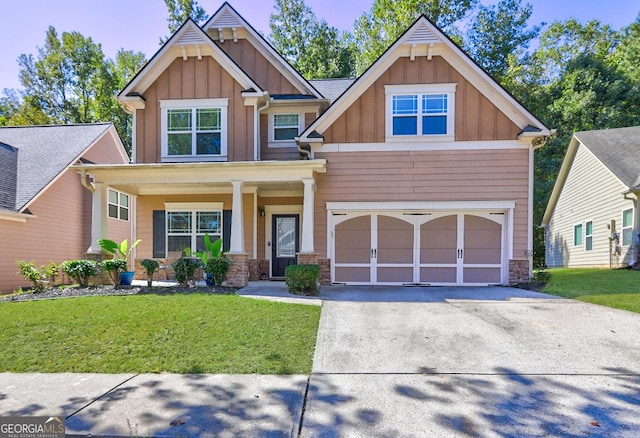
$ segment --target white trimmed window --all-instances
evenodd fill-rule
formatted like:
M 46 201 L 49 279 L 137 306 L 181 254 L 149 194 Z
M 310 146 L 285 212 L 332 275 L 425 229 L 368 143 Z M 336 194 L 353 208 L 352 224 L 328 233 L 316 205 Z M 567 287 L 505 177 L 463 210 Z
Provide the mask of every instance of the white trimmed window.
M 304 128 L 304 113 L 277 113 L 269 115 L 269 147 L 289 147 L 295 145 L 295 139 Z
M 160 100 L 162 114 L 161 118 L 162 128 L 162 161 L 221 161 L 226 160 L 227 150 L 227 115 L 228 99 L 219 99 Z
M 583 245 L 583 225 L 581 224 L 576 224 L 578 225 L 574 225 L 574 247 L 578 247 Z
M 588 220 L 585 224 L 585 250 L 590 252 L 593 248 L 593 222 Z
M 209 234 L 212 242 L 222 237 L 222 209 L 193 209 L 182 208 L 175 210 L 167 210 L 166 215 L 167 245 L 168 252 L 183 252 L 188 248 L 193 251 L 201 252 L 205 250 L 204 235 Z
M 631 245 L 633 242 L 633 209 L 627 209 L 622 212 L 622 245 L 627 246 Z
M 116 191 L 117 190 L 108 189 L 108 217 L 122 220 L 127 221 L 129 220 L 129 195 Z
M 456 84 L 431 84 L 427 85 L 385 85 L 386 107 L 386 137 L 388 141 L 443 140 L 453 140 L 454 136 L 455 92 Z

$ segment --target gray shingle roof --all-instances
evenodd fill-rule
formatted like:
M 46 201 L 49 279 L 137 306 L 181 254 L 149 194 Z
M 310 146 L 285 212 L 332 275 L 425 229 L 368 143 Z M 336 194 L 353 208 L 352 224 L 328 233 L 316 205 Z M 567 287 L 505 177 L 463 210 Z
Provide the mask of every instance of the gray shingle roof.
M 325 79 L 311 80 L 309 81 L 315 89 L 332 103 L 356 80 L 353 78 L 346 78 L 344 79 Z
M 4 143 L 18 149 L 18 169 L 15 207 L 14 211 L 20 210 L 62 171 L 76 159 L 98 138 L 110 127 L 111 123 L 92 124 L 35 126 L 0 127 L 0 142 Z
M 626 185 L 631 188 L 640 185 L 640 126 L 632 127 L 578 132 L 573 135 L 585 146 L 610 170 Z

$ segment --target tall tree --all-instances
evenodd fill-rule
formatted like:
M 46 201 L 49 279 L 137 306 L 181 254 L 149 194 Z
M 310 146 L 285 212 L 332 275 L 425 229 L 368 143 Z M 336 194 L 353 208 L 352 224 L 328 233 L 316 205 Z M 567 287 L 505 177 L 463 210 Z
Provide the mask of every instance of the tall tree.
M 168 29 L 172 35 L 189 17 L 199 24 L 207 20 L 208 16 L 203 8 L 199 6 L 197 0 L 164 0 L 168 11 Z M 161 45 L 169 38 L 161 38 Z
M 640 84 L 640 14 L 635 21 L 626 28 L 621 31 L 621 40 L 614 54 L 619 71 L 624 75 L 628 77 L 637 84 Z
M 362 14 L 355 23 L 354 34 L 355 46 L 359 48 L 359 52 L 356 52 L 356 68 L 358 75 L 371 65 L 422 13 L 457 41 L 460 42 L 460 37 L 454 24 L 468 15 L 476 6 L 479 0 L 374 0 L 371 10 Z
M 465 44 L 471 57 L 498 81 L 502 82 L 507 74 L 510 63 L 521 63 L 531 40 L 537 37 L 540 31 L 540 26 L 534 26 L 528 29 L 528 22 L 533 10 L 530 4 L 522 5 L 520 0 L 500 0 L 497 5 L 484 6 L 480 5 L 467 33 Z
M 353 72 L 352 49 L 350 35 L 339 31 L 337 28 L 329 26 L 325 20 L 318 20 L 311 8 L 306 5 L 303 0 L 275 0 L 274 11 L 270 16 L 270 22 L 271 34 L 269 38 L 271 43 L 282 56 L 304 76 L 308 79 L 343 77 L 350 77 Z

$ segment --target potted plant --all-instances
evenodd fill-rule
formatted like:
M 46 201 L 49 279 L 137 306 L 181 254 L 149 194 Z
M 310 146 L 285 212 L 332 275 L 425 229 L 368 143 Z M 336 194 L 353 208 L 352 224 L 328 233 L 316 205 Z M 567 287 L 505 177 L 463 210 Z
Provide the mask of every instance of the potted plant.
M 135 272 L 128 270 L 128 260 L 132 251 L 141 241 L 141 239 L 136 240 L 130 247 L 129 244 L 128 239 L 125 239 L 119 244 L 112 240 L 106 239 L 99 239 L 98 242 L 101 248 L 105 251 L 114 255 L 114 258 L 118 258 L 124 260 L 125 262 L 124 270 L 120 274 L 120 284 L 125 285 L 130 285 L 133 280 Z
M 208 234 L 205 234 L 204 239 L 205 251 L 201 252 L 196 252 L 195 256 L 199 258 L 205 271 L 205 281 L 208 286 L 213 286 L 214 284 L 218 284 L 214 278 L 212 273 L 207 268 L 211 259 L 220 259 L 227 260 L 222 254 L 222 239 L 218 239 L 213 242 Z M 222 279 L 220 283 L 224 280 L 224 276 L 228 268 L 228 261 Z M 218 262 L 214 264 L 220 266 L 224 265 L 224 262 Z M 214 270 L 213 265 L 212 266 L 211 270 Z
M 141 263 L 145 270 L 147 275 L 147 285 L 148 287 L 152 287 L 152 283 L 153 275 L 158 268 L 159 270 L 160 264 L 157 260 L 149 259 L 144 259 Z
M 113 285 L 117 287 L 120 282 L 120 274 L 126 270 L 126 260 L 119 258 L 115 258 L 111 259 L 107 259 L 102 261 L 100 265 L 107 273 Z
M 210 278 L 214 284 L 220 286 L 225 279 L 227 273 L 229 269 L 230 263 L 228 259 L 222 255 L 218 257 L 213 257 L 208 260 L 204 267 L 205 272 L 207 275 L 207 284 L 209 285 Z

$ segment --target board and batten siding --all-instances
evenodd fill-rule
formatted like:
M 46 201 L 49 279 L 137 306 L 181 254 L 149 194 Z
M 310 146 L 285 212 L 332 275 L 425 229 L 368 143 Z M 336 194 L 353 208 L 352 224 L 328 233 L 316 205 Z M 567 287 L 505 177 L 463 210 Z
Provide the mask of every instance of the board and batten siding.
M 161 136 L 162 130 L 160 100 L 228 98 L 228 112 L 227 141 L 228 161 L 242 161 L 253 160 L 254 141 L 253 136 L 253 106 L 245 106 L 241 94 L 245 89 L 210 56 L 199 59 L 190 56 L 186 61 L 181 58 L 176 59 L 156 80 L 144 93 L 145 109 L 136 111 L 137 163 L 161 163 Z
M 513 233 L 514 259 L 526 259 L 528 236 L 528 149 L 489 150 L 421 151 L 317 153 L 315 158 L 323 158 L 328 160 L 327 173 L 316 175 L 317 190 L 315 194 L 315 246 L 318 253 L 327 257 L 327 221 L 326 202 L 450 201 L 516 201 Z
M 411 62 L 409 58 L 400 58 L 385 72 L 323 133 L 325 144 L 336 143 L 385 143 L 385 85 L 423 84 L 456 83 L 455 102 L 455 141 L 515 140 L 521 130 L 512 122 L 455 69 L 440 56 L 435 56 L 429 61 L 424 57 L 420 57 Z
M 628 188 L 583 145 L 579 145 L 546 232 L 546 264 L 550 267 L 609 267 L 609 238 L 612 232 L 607 228 L 614 219 L 619 233 L 622 228 L 622 211 L 633 207 L 633 201 L 624 199 L 623 194 Z M 583 237 L 587 220 L 593 222 L 593 249 L 586 252 L 584 236 L 582 245 L 578 247 L 574 246 L 574 225 L 583 224 Z M 632 245 L 624 247 L 621 239 L 621 256 L 614 259 L 615 265 L 626 265 L 632 261 Z

